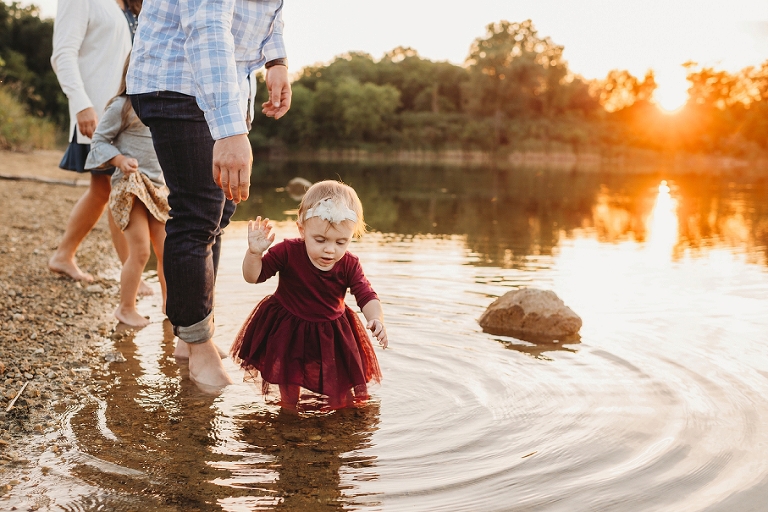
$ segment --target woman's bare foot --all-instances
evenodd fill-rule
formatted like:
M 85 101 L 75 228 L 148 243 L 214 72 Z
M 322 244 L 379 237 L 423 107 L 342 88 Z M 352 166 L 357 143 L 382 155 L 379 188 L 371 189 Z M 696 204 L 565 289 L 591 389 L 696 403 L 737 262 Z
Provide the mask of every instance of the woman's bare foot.
M 177 338 L 173 356 L 178 359 L 189 359 L 190 353 L 189 344 Z M 216 345 L 214 345 L 221 359 L 228 357 L 228 353 L 224 351 Z
M 133 308 L 130 309 L 118 306 L 114 313 L 115 318 L 122 323 L 132 327 L 142 328 L 147 326 L 149 323 L 149 319 L 141 315 Z
M 74 260 L 61 257 L 57 252 L 48 260 L 48 269 L 55 273 L 65 275 L 76 281 L 92 282 L 94 279 L 91 274 L 81 271 Z
M 154 291 L 144 280 L 140 280 L 139 288 L 137 294 L 139 296 L 149 296 L 154 295 Z
M 210 391 L 217 388 L 220 389 L 232 383 L 232 381 L 226 372 L 223 365 L 217 348 L 211 339 L 203 343 L 188 344 L 189 354 L 189 373 L 190 379 L 204 391 Z

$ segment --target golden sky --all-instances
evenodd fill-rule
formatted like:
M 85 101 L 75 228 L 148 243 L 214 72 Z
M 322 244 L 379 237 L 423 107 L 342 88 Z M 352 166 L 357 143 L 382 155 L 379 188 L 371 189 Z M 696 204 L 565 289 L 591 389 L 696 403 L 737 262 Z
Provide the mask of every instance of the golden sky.
M 429 59 L 463 63 L 472 40 L 483 35 L 487 24 L 504 19 L 515 22 L 532 19 L 540 34 L 565 47 L 564 55 L 572 71 L 588 78 L 602 78 L 612 69 L 626 69 L 640 77 L 650 68 L 656 71 L 658 84 L 657 99 L 664 107 L 673 108 L 684 102 L 687 85 L 682 64 L 688 60 L 732 71 L 768 61 L 768 0 L 646 0 L 639 2 L 624 0 L 386 0 L 286 0 L 284 9 L 285 33 L 291 67 L 295 70 L 314 63 L 327 63 L 337 55 L 350 51 L 364 51 L 377 58 L 397 46 L 410 46 Z M 54 17 L 57 0 L 36 1 L 45 16 Z

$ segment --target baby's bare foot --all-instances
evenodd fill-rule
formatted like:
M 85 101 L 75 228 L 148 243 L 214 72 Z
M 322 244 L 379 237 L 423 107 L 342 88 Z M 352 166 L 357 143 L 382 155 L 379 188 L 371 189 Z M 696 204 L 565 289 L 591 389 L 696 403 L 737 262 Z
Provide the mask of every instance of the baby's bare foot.
M 76 281 L 92 282 L 94 279 L 91 274 L 81 271 L 74 260 L 59 257 L 56 253 L 48 260 L 48 269 L 55 273 L 65 275 Z
M 141 280 L 137 294 L 139 296 L 150 296 L 154 294 L 154 290 L 143 280 Z
M 118 306 L 114 313 L 115 318 L 122 323 L 132 327 L 142 328 L 147 326 L 149 323 L 149 319 L 139 314 L 135 309 L 123 308 L 122 306 Z

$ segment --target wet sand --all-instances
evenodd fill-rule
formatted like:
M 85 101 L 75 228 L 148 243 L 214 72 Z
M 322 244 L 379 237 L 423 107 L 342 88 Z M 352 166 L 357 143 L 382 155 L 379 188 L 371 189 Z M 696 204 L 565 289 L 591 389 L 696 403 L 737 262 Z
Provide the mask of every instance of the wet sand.
M 118 261 L 111 243 L 105 217 L 100 221 L 81 246 L 78 256 L 79 265 L 96 276 L 96 281 L 90 285 L 83 285 L 48 271 L 47 259 L 58 244 L 71 208 L 86 188 L 75 185 L 75 174 L 56 168 L 62 153 L 58 151 L 40 151 L 29 153 L 0 152 L 0 236 L 4 243 L 0 247 L 0 430 L 0 510 L 24 500 L 23 488 L 40 455 L 47 451 L 58 453 L 67 447 L 54 441 L 61 412 L 81 401 L 95 382 L 91 371 L 104 362 L 103 341 L 113 327 L 111 314 L 117 301 L 118 285 L 115 279 Z M 5 411 L 23 388 L 10 411 Z

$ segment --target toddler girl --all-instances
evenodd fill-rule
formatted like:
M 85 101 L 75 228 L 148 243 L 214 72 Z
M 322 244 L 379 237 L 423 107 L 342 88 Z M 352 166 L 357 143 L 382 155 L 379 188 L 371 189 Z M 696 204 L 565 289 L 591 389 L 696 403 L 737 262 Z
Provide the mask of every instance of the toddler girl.
M 136 298 L 142 278 L 142 273 L 150 255 L 150 240 L 157 258 L 157 271 L 163 295 L 163 312 L 166 297 L 162 258 L 165 235 L 165 222 L 169 219 L 168 191 L 154 149 L 149 129 L 138 119 L 126 94 L 125 71 L 120 91 L 108 104 L 92 138 L 91 149 L 86 161 L 86 169 L 116 167 L 111 179 L 109 207 L 116 223 L 125 234 L 130 253 L 123 265 L 121 276 L 120 303 L 114 314 L 117 320 L 133 327 L 143 327 L 149 324 L 149 319 L 140 315 L 136 309 Z
M 284 240 L 265 253 L 275 239 L 267 220 L 260 217 L 248 224 L 248 249 L 243 260 L 243 277 L 250 283 L 262 282 L 280 272 L 277 292 L 259 302 L 241 329 L 232 348 L 232 354 L 244 369 L 252 373 L 261 372 L 264 393 L 268 394 L 270 383 L 279 386 L 282 407 L 296 410 L 300 387 L 326 396 L 330 409 L 338 409 L 368 400 L 367 382 L 380 381 L 381 373 L 373 347 L 359 318 L 344 302 L 347 289 L 351 290 L 367 321 L 367 326 L 385 349 L 388 343 L 380 301 L 364 274 L 358 258 L 347 251 L 352 238 L 361 236 L 365 230 L 362 205 L 356 193 L 351 187 L 335 181 L 323 181 L 310 186 L 300 203 L 297 223 L 300 238 Z

